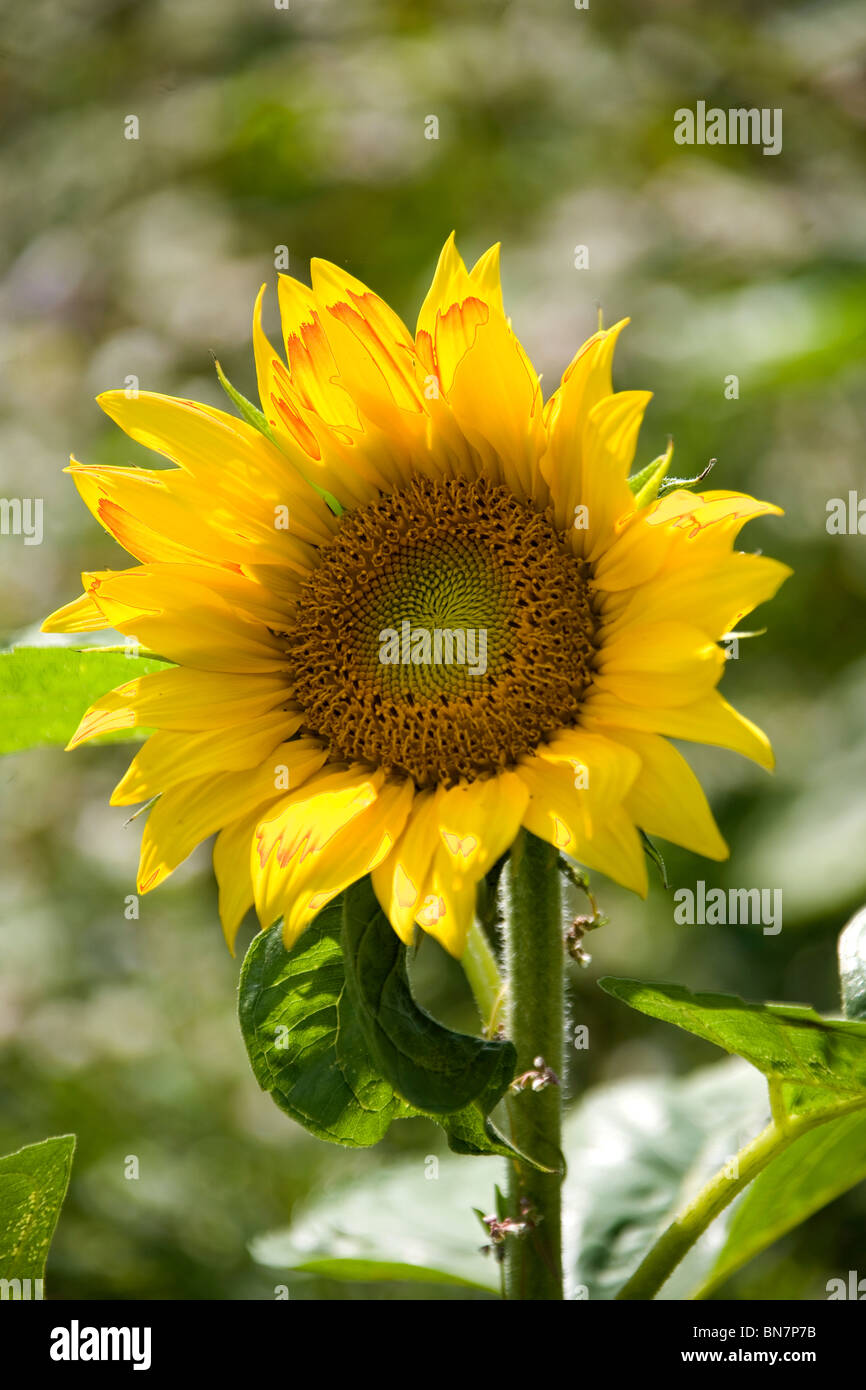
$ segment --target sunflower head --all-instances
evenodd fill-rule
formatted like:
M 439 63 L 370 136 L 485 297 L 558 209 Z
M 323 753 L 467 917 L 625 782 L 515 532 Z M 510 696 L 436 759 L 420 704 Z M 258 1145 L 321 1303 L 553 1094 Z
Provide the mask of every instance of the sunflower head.
M 476 884 L 524 827 L 581 862 L 645 894 L 646 872 L 639 829 L 718 859 L 728 853 L 697 780 L 671 738 L 722 745 L 771 766 L 768 740 L 717 693 L 725 659 L 719 641 L 750 609 L 772 596 L 789 570 L 772 559 L 733 548 L 744 521 L 780 509 L 739 493 L 678 488 L 656 496 L 667 458 L 638 486 L 628 483 L 648 393 L 612 390 L 611 361 L 621 325 L 596 333 L 578 352 L 546 405 L 535 372 L 503 311 L 496 247 L 468 271 L 450 238 L 442 253 L 414 335 L 375 293 L 334 265 L 313 261 L 312 288 L 280 276 L 281 351 L 265 338 L 257 299 L 253 333 L 261 411 L 242 401 L 244 418 L 162 395 L 108 392 L 99 404 L 130 436 L 170 460 L 174 468 L 69 467 L 91 512 L 137 562 L 132 568 L 84 574 L 84 594 L 46 620 L 45 630 L 75 632 L 115 627 L 166 658 L 166 668 L 109 692 L 86 712 L 70 746 L 109 730 L 138 725 L 154 728 L 113 795 L 116 805 L 156 800 L 144 830 L 138 888 L 154 888 L 211 833 L 223 924 L 229 944 L 253 904 L 264 928 L 282 916 L 289 944 L 328 901 L 367 873 L 396 932 L 408 942 L 418 924 L 459 956 L 474 915 Z

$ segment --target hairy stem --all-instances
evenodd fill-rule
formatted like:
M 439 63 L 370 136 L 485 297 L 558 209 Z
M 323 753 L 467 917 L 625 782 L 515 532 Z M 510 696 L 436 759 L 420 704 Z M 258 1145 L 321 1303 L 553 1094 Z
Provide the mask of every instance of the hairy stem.
M 556 850 L 523 830 L 514 845 L 507 870 L 506 946 L 508 989 L 508 1033 L 517 1048 L 519 1073 L 534 1070 L 538 1058 L 561 1079 L 564 1059 L 564 950 L 561 911 L 561 889 Z M 505 1281 L 506 1297 L 512 1300 L 561 1300 L 563 1296 L 561 1222 L 561 1191 L 564 1164 L 561 1151 L 562 1085 L 549 1084 L 536 1091 L 529 1084 L 509 1097 L 512 1139 L 519 1149 L 555 1172 L 543 1173 L 516 1160 L 511 1165 L 508 1199 L 509 1218 L 527 1226 L 523 1234 L 506 1237 Z

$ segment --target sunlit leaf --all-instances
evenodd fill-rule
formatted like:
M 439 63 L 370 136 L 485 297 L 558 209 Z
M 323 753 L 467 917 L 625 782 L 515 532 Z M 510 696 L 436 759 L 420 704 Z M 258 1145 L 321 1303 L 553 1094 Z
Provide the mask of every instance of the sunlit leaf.
M 108 691 L 135 678 L 164 669 L 164 663 L 152 658 L 127 657 L 120 652 L 79 651 L 68 647 L 21 647 L 0 655 L 0 753 L 7 753 L 44 745 L 66 745 L 88 707 Z M 148 729 L 127 729 L 103 736 L 101 742 L 140 740 L 147 736 Z

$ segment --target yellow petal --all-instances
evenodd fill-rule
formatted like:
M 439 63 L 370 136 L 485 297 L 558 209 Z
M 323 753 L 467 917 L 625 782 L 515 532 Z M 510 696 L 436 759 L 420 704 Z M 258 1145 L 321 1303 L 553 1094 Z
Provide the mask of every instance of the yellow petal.
M 384 780 L 384 772 L 355 768 L 326 768 L 318 775 L 269 806 L 257 824 L 251 857 L 256 908 L 262 928 L 269 926 L 285 911 L 288 876 L 287 867 L 294 857 L 316 856 L 338 832 L 355 820 L 374 803 Z
M 591 836 L 597 827 L 604 823 L 610 811 L 621 804 L 639 774 L 640 762 L 635 752 L 620 741 L 582 728 L 562 729 L 552 740 L 539 748 L 536 755 L 522 759 L 517 769 L 522 777 L 527 769 L 541 769 L 546 762 L 556 766 L 567 765 L 572 782 L 574 808 L 571 814 L 572 824 L 581 826 L 585 836 Z
M 235 672 L 273 672 L 287 668 L 285 646 L 264 623 L 247 618 L 214 591 L 214 571 L 200 570 L 201 583 L 179 575 L 180 566 L 142 566 L 126 571 L 106 571 L 83 576 L 85 586 L 107 619 L 107 625 L 133 636 L 166 659 L 205 670 Z M 240 580 L 240 576 L 225 575 L 227 579 Z M 254 598 L 250 584 L 250 602 Z
M 144 893 L 156 887 L 208 836 L 265 803 L 283 796 L 287 776 L 289 786 L 298 787 L 324 764 L 328 753 L 316 740 L 304 738 L 282 745 L 258 769 L 223 773 L 182 783 L 163 794 L 148 815 L 143 834 L 137 891 Z
M 377 295 L 345 270 L 324 260 L 314 259 L 311 263 L 312 288 L 323 315 L 324 327 L 342 379 L 346 381 L 352 398 L 357 400 L 356 391 L 382 400 L 384 390 L 398 409 L 416 412 L 423 410 L 423 399 L 418 388 L 414 364 L 415 348 L 412 336 L 397 314 Z
M 315 860 L 305 860 L 293 866 L 285 909 L 283 936 L 287 945 L 291 945 L 324 905 L 351 884 L 372 873 L 390 853 L 404 826 L 412 804 L 414 788 L 410 780 L 386 783 L 373 804 L 350 826 L 339 832 L 319 853 Z
M 487 474 L 506 485 L 518 496 L 527 499 L 538 495 L 541 476 L 538 472 L 538 461 L 544 439 L 541 390 L 536 373 L 518 344 L 505 318 L 491 309 L 485 322 L 477 323 L 472 344 L 457 362 L 447 396 L 453 414 L 463 433 L 484 461 Z M 437 351 L 441 335 L 437 334 Z
M 694 703 L 672 708 L 658 706 L 644 708 L 621 700 L 606 692 L 593 692 L 586 699 L 582 721 L 603 733 L 612 726 L 658 733 L 670 737 L 727 748 L 739 752 L 765 768 L 772 769 L 774 762 L 772 750 L 766 735 L 753 723 L 731 706 L 715 689 Z
M 213 862 L 219 889 L 219 913 L 225 939 L 231 954 L 235 955 L 235 942 L 239 928 L 247 912 L 255 904 L 250 863 L 250 849 L 253 839 L 257 813 L 240 818 L 220 831 L 214 843 Z
M 732 553 L 717 561 L 696 556 L 693 561 L 665 566 L 656 578 L 630 593 L 619 596 L 620 602 L 606 610 L 605 641 L 613 635 L 624 637 L 633 625 L 669 620 L 692 625 L 715 641 L 732 630 L 747 613 L 772 597 L 792 571 L 788 566 L 768 557 L 742 553 Z
M 291 507 L 277 514 L 271 506 L 246 499 L 243 513 L 220 502 L 219 494 L 177 469 L 148 470 L 83 465 L 73 458 L 69 470 L 86 505 L 103 527 L 129 552 L 142 562 L 207 563 L 237 570 L 240 562 L 277 564 L 291 567 L 303 577 L 317 564 L 317 552 L 312 545 L 291 533 L 293 519 Z M 288 529 L 276 526 L 288 516 Z
M 274 541 L 274 518 L 276 506 L 287 506 L 299 538 L 327 540 L 333 533 L 335 519 L 322 499 L 310 489 L 298 468 L 293 467 L 285 452 L 246 422 L 205 405 L 143 391 L 130 400 L 123 391 L 110 391 L 96 398 L 104 411 L 135 441 L 170 459 L 201 486 L 210 502 L 207 513 L 213 525 L 212 512 L 222 507 L 229 508 L 237 526 L 262 539 Z
M 649 835 L 656 835 L 712 859 L 721 860 L 728 856 L 729 850 L 718 829 L 700 783 L 684 758 L 667 740 L 657 735 L 620 729 L 611 731 L 611 737 L 636 751 L 641 760 L 640 772 L 625 801 L 625 810 Z
M 286 687 L 284 678 L 262 675 L 227 675 L 172 667 L 130 681 L 100 697 L 86 712 L 66 749 L 72 749 L 93 738 L 106 733 L 139 726 L 167 730 L 195 732 L 243 723 L 268 713 L 286 700 Z
M 623 629 L 611 640 L 605 642 L 597 656 L 598 673 L 593 682 L 593 690 L 600 692 L 608 692 L 622 701 L 639 705 L 672 707 L 692 703 L 714 688 L 721 676 L 725 661 L 725 653 L 698 628 L 682 623 L 664 621 L 648 624 L 634 624 Z
M 413 941 L 416 916 L 420 910 L 437 843 L 439 809 L 445 792 L 444 787 L 420 793 L 415 799 L 406 826 L 392 851 L 373 873 L 372 884 L 381 906 L 401 940 L 408 945 Z
M 780 514 L 779 508 L 743 494 L 731 492 L 709 492 L 698 494 L 680 488 L 650 506 L 632 514 L 610 547 L 594 565 L 593 580 L 596 587 L 607 593 L 643 586 L 667 566 L 672 570 L 699 560 L 708 565 L 730 556 L 735 539 L 746 521 L 760 515 Z
M 147 739 L 112 794 L 111 805 L 134 805 L 191 779 L 257 767 L 279 745 L 291 737 L 301 726 L 304 716 L 300 711 L 290 714 L 278 709 L 240 725 L 194 733 L 165 731 L 157 732 Z
M 618 336 L 627 322 L 626 318 L 608 330 L 598 332 L 583 345 L 564 374 L 561 385 L 548 402 L 545 412 L 548 438 L 540 468 L 550 486 L 555 522 L 560 529 L 569 529 L 573 524 L 575 509 L 584 499 L 586 463 L 583 452 L 585 427 L 591 410 L 601 401 L 612 395 L 611 364 Z
M 647 880 L 643 849 L 632 820 L 621 804 L 609 799 L 603 810 L 593 811 L 593 795 L 597 793 L 591 773 L 587 787 L 576 787 L 573 769 L 565 762 L 555 763 L 547 759 L 535 758 L 521 762 L 519 771 L 531 794 L 522 823 L 528 830 L 588 867 L 597 869 L 642 896 L 647 892 Z M 639 761 L 633 751 L 621 748 L 622 766 L 638 771 Z M 621 771 L 617 776 L 621 780 L 624 775 Z
M 438 841 L 431 867 L 422 891 L 422 903 L 417 919 L 423 930 L 436 937 L 451 954 L 460 957 L 473 920 L 476 884 L 509 847 L 517 834 L 528 799 L 528 789 L 517 773 L 505 772 L 497 776 L 449 789 L 437 803 Z
M 583 465 L 580 504 L 586 508 L 587 525 L 571 529 L 570 535 L 577 552 L 593 562 L 613 543 L 621 527 L 634 509 L 634 499 L 627 481 L 636 447 L 637 437 L 651 393 L 639 391 L 623 391 L 602 400 L 591 411 L 584 426 L 582 448 Z
M 469 277 L 485 301 L 504 316 L 504 307 L 502 295 L 500 268 L 500 257 L 501 243 L 496 243 L 479 258 L 469 273 Z
M 384 782 L 381 772 L 370 775 L 359 768 L 319 776 L 299 793 L 272 807 L 257 827 L 251 860 L 257 912 L 264 927 L 281 915 L 284 919 L 284 939 L 289 947 L 320 909 L 345 887 L 374 870 L 392 850 L 409 814 L 415 789 L 409 780 Z
M 427 888 L 417 918 L 418 923 L 427 934 L 433 936 L 454 957 L 458 959 L 463 955 L 469 931 L 475 917 L 477 887 L 476 883 L 467 879 L 456 881 L 440 868 L 435 862 L 428 877 Z
M 299 354 L 296 336 L 288 334 L 300 372 L 297 382 L 265 336 L 261 320 L 264 285 L 255 303 L 253 324 L 253 339 L 259 393 L 263 412 L 281 447 L 295 460 L 300 475 L 336 498 L 345 509 L 373 500 L 380 477 L 359 454 L 356 467 L 340 468 L 340 445 L 350 445 L 362 428 L 356 404 L 339 378 L 339 369 L 322 325 L 322 313 L 310 291 L 292 281 L 281 293 L 281 303 L 294 301 L 301 314 L 312 300 L 311 322 L 301 324 L 304 343 L 314 349 L 313 363 L 305 361 L 306 348 Z
M 90 631 L 97 631 L 110 626 L 103 613 L 89 593 L 84 593 L 77 599 L 61 607 L 44 620 L 40 630 L 47 633 L 58 633 Z

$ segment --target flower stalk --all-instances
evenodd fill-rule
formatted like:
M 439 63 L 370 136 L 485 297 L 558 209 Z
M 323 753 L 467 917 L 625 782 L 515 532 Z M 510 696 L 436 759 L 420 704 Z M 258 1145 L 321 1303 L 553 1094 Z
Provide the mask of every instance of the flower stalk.
M 508 1193 L 508 1217 L 524 1226 L 521 1235 L 508 1238 L 505 1248 L 505 1293 L 508 1300 L 563 1300 L 561 1188 L 564 1175 L 561 1141 L 563 1099 L 561 1083 L 564 1060 L 564 954 L 560 876 L 557 868 L 558 850 L 523 830 L 513 846 L 506 874 L 507 903 L 505 933 L 508 992 L 507 1032 L 517 1048 L 519 1073 L 552 1073 L 555 1081 L 513 1090 L 508 1099 L 513 1144 L 552 1171 L 543 1172 L 517 1160 L 511 1162 Z

